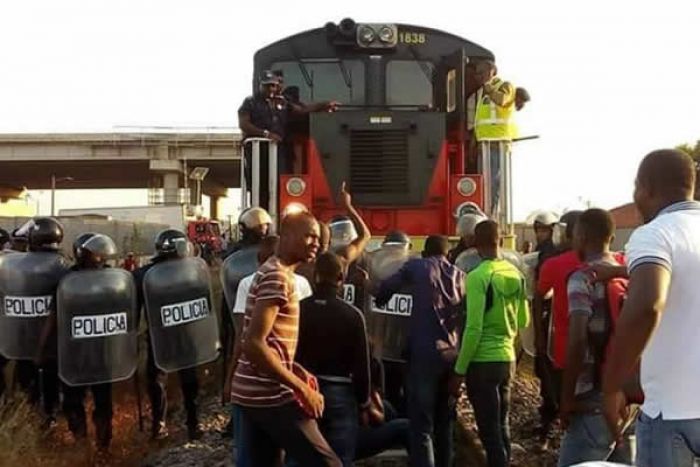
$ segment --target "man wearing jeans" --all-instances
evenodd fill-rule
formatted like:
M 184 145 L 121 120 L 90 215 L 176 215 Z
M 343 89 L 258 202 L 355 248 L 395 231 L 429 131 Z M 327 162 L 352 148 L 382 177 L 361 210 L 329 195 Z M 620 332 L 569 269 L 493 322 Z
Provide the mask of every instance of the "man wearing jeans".
M 466 282 L 467 298 L 467 320 L 458 359 L 450 383 L 450 392 L 458 397 L 460 385 L 466 374 L 467 394 L 473 407 L 480 438 L 484 447 L 489 467 L 507 467 L 510 461 L 510 437 L 509 422 L 510 386 L 516 358 L 515 339 L 519 328 L 525 328 L 529 322 L 529 315 L 525 282 L 517 268 L 507 261 L 500 258 L 498 224 L 492 221 L 482 221 L 475 229 L 476 248 L 483 259 L 482 263 L 468 274 Z
M 451 465 L 452 451 L 452 428 L 455 409 L 448 396 L 448 378 L 456 355 L 458 318 L 462 315 L 463 273 L 447 260 L 448 244 L 445 236 L 430 236 L 426 241 L 423 257 L 409 260 L 392 276 L 383 281 L 376 296 L 376 304 L 381 307 L 404 285 L 410 285 L 414 302 L 409 324 L 408 351 L 408 414 L 410 422 L 410 458 L 412 467 L 447 467 Z
M 320 389 L 325 401 L 325 411 L 319 423 L 322 434 L 339 457 L 345 467 L 352 467 L 354 461 L 360 411 L 369 409 L 370 387 L 370 369 L 368 343 L 364 317 L 360 310 L 342 300 L 339 294 L 344 280 L 342 259 L 334 253 L 326 252 L 316 260 L 314 277 L 315 293 L 301 303 L 301 309 L 297 361 L 318 378 Z
M 501 218 L 508 213 L 501 212 L 500 205 L 503 164 L 510 155 L 511 149 L 511 143 L 517 132 L 513 119 L 513 114 L 515 110 L 516 92 L 512 84 L 497 77 L 497 69 L 494 63 L 490 61 L 477 62 L 475 69 L 475 79 L 482 85 L 476 93 L 476 105 L 474 123 L 474 131 L 479 153 L 482 173 L 488 167 L 491 173 L 489 203 L 486 212 L 491 218 L 496 219 L 503 223 L 510 220 Z
M 294 271 L 300 263 L 314 260 L 319 247 L 319 224 L 308 212 L 284 217 L 280 231 L 280 243 L 276 254 L 258 269 L 248 295 L 241 352 L 232 382 L 232 401 L 241 407 L 243 420 L 242 439 L 251 464 L 256 467 L 273 467 L 279 465 L 284 449 L 288 457 L 307 467 L 339 467 L 341 463 L 319 431 L 316 419 L 322 416 L 324 405 L 324 397 L 312 387 L 313 378 L 301 367 L 294 363 L 298 333 L 299 303 L 294 280 Z
M 637 427 L 637 465 L 641 467 L 689 467 L 694 465 L 694 458 L 700 455 L 700 336 L 700 294 L 697 287 L 700 274 L 700 203 L 694 201 L 696 174 L 694 162 L 687 154 L 674 150 L 658 150 L 646 156 L 639 167 L 635 186 L 634 201 L 646 224 L 634 232 L 626 248 L 629 277 L 629 291 L 612 342 L 612 350 L 606 363 L 603 381 L 605 412 L 610 428 L 616 435 L 621 429 L 626 400 L 622 389 L 625 381 L 641 358 L 641 382 L 645 397 Z
M 606 283 L 597 280 L 593 267 L 597 265 L 619 265 L 609 249 L 616 227 L 609 212 L 599 209 L 589 209 L 580 216 L 575 227 L 574 244 L 578 256 L 587 263 L 570 275 L 568 282 L 568 302 L 569 314 L 566 363 L 564 373 L 560 409 L 560 414 L 566 429 L 559 456 L 559 467 L 565 467 L 587 461 L 614 461 L 627 464 L 632 462 L 633 439 L 628 438 L 622 443 L 616 443 L 607 428 L 602 411 L 602 396 L 600 382 L 602 361 L 596 356 L 604 355 L 610 335 L 610 312 L 606 292 Z

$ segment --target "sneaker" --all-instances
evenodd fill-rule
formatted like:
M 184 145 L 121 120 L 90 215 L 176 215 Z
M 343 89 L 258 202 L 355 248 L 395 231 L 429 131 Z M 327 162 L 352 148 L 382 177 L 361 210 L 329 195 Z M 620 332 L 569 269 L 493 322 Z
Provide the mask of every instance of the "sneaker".
M 224 428 L 222 432 L 221 433 L 222 438 L 226 439 L 230 439 L 234 437 L 234 427 L 233 418 L 231 418 Z
M 169 435 L 168 430 L 164 421 L 161 421 L 154 425 L 152 431 L 152 440 L 161 440 L 166 439 Z

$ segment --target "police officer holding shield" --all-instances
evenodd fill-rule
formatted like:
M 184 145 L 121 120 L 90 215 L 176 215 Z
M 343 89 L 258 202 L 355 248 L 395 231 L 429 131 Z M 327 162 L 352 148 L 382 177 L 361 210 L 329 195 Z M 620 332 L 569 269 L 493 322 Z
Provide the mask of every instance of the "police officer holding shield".
M 210 288 L 208 267 L 201 259 L 188 257 L 188 243 L 184 232 L 168 228 L 158 234 L 155 241 L 156 255 L 149 264 L 136 270 L 134 274 L 137 289 L 139 310 L 144 304 L 149 327 L 147 374 L 149 397 L 151 401 L 153 418 L 152 433 L 154 439 L 164 439 L 168 434 L 165 422 L 167 410 L 167 372 L 178 372 L 186 411 L 186 422 L 189 439 L 198 439 L 203 435 L 198 420 L 197 406 L 198 386 L 196 366 L 214 360 L 218 357 L 219 344 L 218 325 L 215 314 L 211 312 Z
M 63 239 L 63 226 L 50 216 L 32 219 L 16 232 L 16 237 L 25 238 L 29 252 L 3 255 L 0 265 L 0 296 L 4 310 L 0 315 L 0 353 L 12 360 L 18 360 L 15 375 L 21 388 L 29 394 L 30 401 L 41 404 L 46 417 L 46 422 L 49 427 L 55 422 L 55 410 L 58 399 L 58 386 L 55 335 L 49 336 L 44 332 L 49 316 L 55 313 L 55 296 L 58 283 L 68 271 L 68 263 L 58 250 Z
M 402 231 L 393 231 L 386 235 L 381 248 L 368 254 L 368 264 L 370 283 L 365 308 L 368 332 L 371 344 L 378 358 L 382 360 L 385 372 L 385 396 L 403 415 L 405 408 L 405 374 L 406 340 L 412 305 L 412 299 L 407 286 L 394 294 L 389 294 L 390 303 L 378 305 L 373 295 L 380 291 L 380 284 L 398 270 L 411 256 L 411 239 Z
M 131 275 L 126 271 L 110 268 L 106 263 L 117 255 L 116 245 L 108 235 L 89 233 L 79 236 L 74 244 L 73 253 L 77 263 L 71 268 L 73 272 L 65 277 L 58 288 L 58 311 L 56 321 L 58 332 L 59 375 L 63 381 L 63 408 L 70 429 L 76 439 L 84 439 L 87 434 L 85 403 L 86 389 L 91 389 L 94 402 L 93 419 L 99 451 L 108 451 L 112 436 L 112 382 L 129 378 L 134 373 L 137 363 L 138 318 L 135 289 Z
M 253 207 L 243 211 L 239 217 L 238 223 L 240 235 L 239 241 L 235 243 L 224 253 L 220 276 L 223 291 L 221 315 L 223 348 L 224 356 L 223 362 L 224 374 L 228 371 L 234 341 L 241 335 L 243 328 L 243 317 L 239 314 L 232 315 L 231 311 L 235 303 L 239 281 L 252 273 L 258 268 L 258 253 L 260 246 L 264 240 L 271 233 L 272 219 L 266 210 L 260 207 Z M 223 435 L 229 437 L 233 435 L 233 425 L 229 421 L 224 430 Z M 223 384 L 226 386 L 226 379 Z

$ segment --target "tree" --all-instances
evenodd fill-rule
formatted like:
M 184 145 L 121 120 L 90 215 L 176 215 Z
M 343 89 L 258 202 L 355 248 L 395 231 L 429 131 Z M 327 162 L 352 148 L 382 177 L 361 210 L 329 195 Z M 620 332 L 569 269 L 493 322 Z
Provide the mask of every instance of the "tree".
M 697 140 L 694 146 L 688 143 L 684 143 L 680 145 L 676 146 L 676 149 L 684 152 L 691 156 L 696 162 L 700 163 L 700 140 Z

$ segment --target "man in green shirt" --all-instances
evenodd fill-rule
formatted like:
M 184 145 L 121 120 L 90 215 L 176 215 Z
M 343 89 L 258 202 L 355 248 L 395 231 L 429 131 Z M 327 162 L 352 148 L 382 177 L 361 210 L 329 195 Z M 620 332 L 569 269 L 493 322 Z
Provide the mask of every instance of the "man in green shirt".
M 487 456 L 489 467 L 509 466 L 510 457 L 509 410 L 511 377 L 514 372 L 516 359 L 515 340 L 519 329 L 528 326 L 529 314 L 524 279 L 516 267 L 507 261 L 500 258 L 498 223 L 488 220 L 477 225 L 475 231 L 475 245 L 483 261 L 479 266 L 468 274 L 466 281 L 467 305 L 467 320 L 460 351 L 451 383 L 452 394 L 458 395 L 460 383 L 466 375 L 467 394 L 473 406 L 479 434 Z

